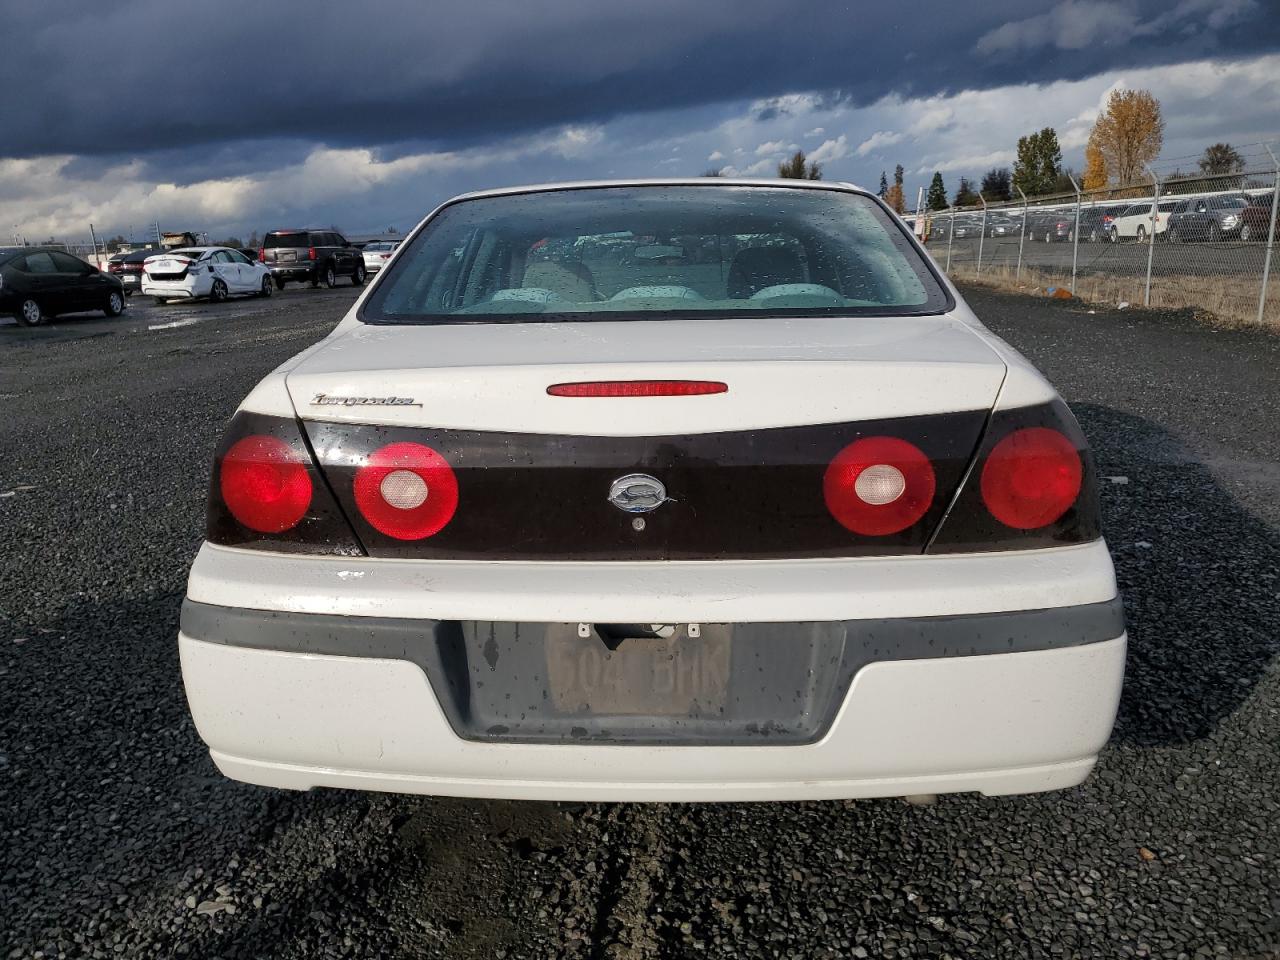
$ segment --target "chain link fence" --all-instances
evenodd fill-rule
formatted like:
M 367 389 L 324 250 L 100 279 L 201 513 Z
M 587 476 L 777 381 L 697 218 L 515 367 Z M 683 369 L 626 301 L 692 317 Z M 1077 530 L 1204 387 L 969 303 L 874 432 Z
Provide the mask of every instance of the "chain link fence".
M 1083 299 L 1101 302 L 1207 309 L 1223 319 L 1280 325 L 1280 266 L 1277 261 L 1277 212 L 1280 202 L 1280 162 L 1264 148 L 1247 156 L 1244 170 L 1226 174 L 1183 174 L 1152 167 L 1146 179 L 1127 186 L 926 213 L 913 223 L 938 263 L 953 277 L 1022 285 L 1064 288 Z

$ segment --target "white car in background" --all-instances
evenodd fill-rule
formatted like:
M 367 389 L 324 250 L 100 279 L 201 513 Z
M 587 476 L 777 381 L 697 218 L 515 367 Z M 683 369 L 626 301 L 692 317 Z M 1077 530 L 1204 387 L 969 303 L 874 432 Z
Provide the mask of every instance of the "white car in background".
M 969 791 L 1007 795 L 1071 787 L 1086 778 L 1111 730 L 1121 690 L 1127 637 L 1111 559 L 1101 534 L 1092 456 L 1071 411 L 1027 360 L 986 329 L 892 211 L 875 196 L 838 183 L 703 179 L 522 188 L 461 196 L 434 212 L 326 339 L 277 368 L 253 389 L 227 428 L 214 461 L 205 541 L 191 571 L 178 644 L 194 724 L 224 774 L 256 784 L 558 800 L 681 801 L 847 798 Z
M 264 264 L 251 260 L 233 248 L 208 246 L 183 248 L 148 257 L 144 264 L 140 292 L 161 302 L 176 299 L 207 298 L 215 302 L 225 301 L 229 296 L 244 294 L 267 297 L 271 295 L 273 288 L 270 271 Z
M 1131 239 L 1143 242 L 1150 236 L 1160 236 L 1167 231 L 1169 224 L 1169 215 L 1178 204 L 1178 199 L 1158 201 L 1153 225 L 1152 212 L 1152 203 L 1149 199 L 1132 205 L 1112 220 L 1108 234 L 1111 241 L 1116 242 Z
M 377 272 L 385 265 L 399 245 L 401 241 L 379 241 L 367 244 L 362 250 L 362 255 L 366 273 L 371 274 Z

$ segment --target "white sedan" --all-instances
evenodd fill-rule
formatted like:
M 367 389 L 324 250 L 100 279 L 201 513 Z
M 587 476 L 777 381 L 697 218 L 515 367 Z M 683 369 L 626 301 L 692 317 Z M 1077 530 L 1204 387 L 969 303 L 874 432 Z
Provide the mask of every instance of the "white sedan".
M 147 258 L 143 266 L 141 293 L 162 302 L 175 299 L 207 298 L 215 302 L 225 301 L 229 296 L 243 294 L 268 297 L 274 289 L 269 269 L 262 263 L 251 260 L 238 250 L 226 247 L 207 246 L 177 249 Z
M 387 263 L 396 249 L 400 245 L 400 241 L 377 241 L 365 245 L 361 251 L 365 268 L 367 274 L 372 274 L 381 270 Z
M 432 213 L 328 337 L 268 374 L 241 404 L 216 453 L 205 541 L 192 567 L 178 642 L 194 724 L 226 776 L 281 788 L 341 787 L 447 795 L 574 800 L 687 801 L 845 798 L 967 791 L 1009 795 L 1069 787 L 1084 781 L 1111 732 L 1121 689 L 1127 638 L 1112 563 L 1100 531 L 1093 459 L 1072 413 L 1036 369 L 982 325 L 889 207 L 863 190 L 818 181 L 693 180 L 570 184 L 463 195 Z

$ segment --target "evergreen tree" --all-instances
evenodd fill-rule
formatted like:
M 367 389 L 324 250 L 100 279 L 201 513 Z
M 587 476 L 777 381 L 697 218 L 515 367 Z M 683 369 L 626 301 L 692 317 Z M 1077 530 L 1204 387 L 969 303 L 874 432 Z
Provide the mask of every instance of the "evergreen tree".
M 807 162 L 803 151 L 797 150 L 793 156 L 778 165 L 778 176 L 782 178 L 817 180 L 822 179 L 822 165 L 811 161 Z
M 1012 183 L 1020 188 L 1029 196 L 1046 194 L 1052 191 L 1061 171 L 1061 151 L 1056 132 L 1053 127 L 1047 127 L 1035 133 L 1019 138 L 1017 145 L 1017 154 L 1012 176 Z
M 955 207 L 965 207 L 977 205 L 980 202 L 978 194 L 974 191 L 970 182 L 967 178 L 961 177 L 953 201 Z
M 1003 202 L 1012 199 L 1012 181 L 1010 172 L 1008 168 L 993 168 L 984 175 L 981 185 L 981 194 L 989 202 Z
M 948 202 L 943 179 L 940 172 L 934 172 L 927 194 L 926 207 L 932 211 L 943 210 L 947 208 Z
M 877 193 L 879 197 L 883 198 L 886 196 L 888 189 L 888 184 L 885 171 L 882 170 L 879 186 Z

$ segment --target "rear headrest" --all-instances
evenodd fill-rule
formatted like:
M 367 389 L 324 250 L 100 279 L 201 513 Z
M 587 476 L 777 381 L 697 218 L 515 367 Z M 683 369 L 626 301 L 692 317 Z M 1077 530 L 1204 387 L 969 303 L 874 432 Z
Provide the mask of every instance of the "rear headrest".
M 591 302 L 599 299 L 593 275 L 585 265 L 578 261 L 537 261 L 528 265 L 525 272 L 523 283 L 524 287 L 534 287 L 550 290 L 566 300 L 577 302 Z
M 740 251 L 733 260 L 727 278 L 727 296 L 732 299 L 747 299 L 760 290 L 775 285 L 805 282 L 804 270 L 800 259 L 793 251 L 783 248 L 752 247 Z

